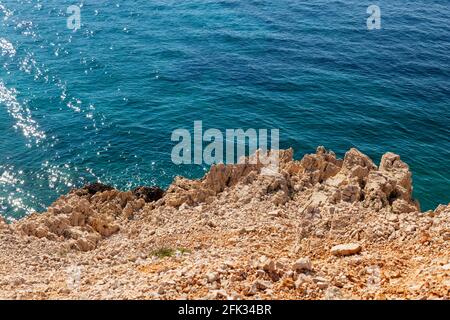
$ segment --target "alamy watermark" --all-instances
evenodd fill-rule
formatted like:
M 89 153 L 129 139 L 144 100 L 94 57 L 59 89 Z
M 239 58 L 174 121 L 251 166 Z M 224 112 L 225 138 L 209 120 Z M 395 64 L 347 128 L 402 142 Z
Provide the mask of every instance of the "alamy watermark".
M 81 28 L 81 6 L 76 5 L 72 5 L 67 8 L 66 13 L 69 14 L 66 22 L 67 28 L 76 31 Z M 366 20 L 368 30 L 381 29 L 381 8 L 377 5 L 369 5 L 366 11 L 370 16 Z
M 173 148 L 171 154 L 172 162 L 176 164 L 204 164 L 209 165 L 221 163 L 232 164 L 241 164 L 245 163 L 254 164 L 260 163 L 277 171 L 279 154 L 279 129 L 256 129 L 250 128 L 246 130 L 240 129 L 226 129 L 224 133 L 220 129 L 210 128 L 203 132 L 203 125 L 202 121 L 194 121 L 194 126 L 193 137 L 189 130 L 185 129 L 177 129 L 172 132 L 171 141 L 178 142 Z
M 379 6 L 375 5 L 370 5 L 367 9 L 367 14 L 371 14 L 370 15 L 367 19 L 367 26 L 368 30 L 381 29 L 381 10 Z
M 66 22 L 67 28 L 75 31 L 81 28 L 81 10 L 79 6 L 75 5 L 72 5 L 67 8 L 66 13 L 70 15 L 68 17 Z

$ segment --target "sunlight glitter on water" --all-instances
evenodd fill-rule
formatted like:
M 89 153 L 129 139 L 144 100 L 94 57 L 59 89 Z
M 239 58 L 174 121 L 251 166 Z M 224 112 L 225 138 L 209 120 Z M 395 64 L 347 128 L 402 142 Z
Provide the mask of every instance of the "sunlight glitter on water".
M 38 144 L 47 137 L 44 131 L 40 129 L 39 125 L 37 123 L 32 117 L 30 109 L 26 105 L 18 103 L 17 96 L 17 91 L 14 89 L 8 89 L 1 80 L 0 82 L 0 103 L 5 105 L 8 112 L 15 121 L 16 122 L 14 126 L 16 129 L 21 130 L 24 136 L 29 139 L 36 144 Z
M 16 51 L 14 47 L 11 42 L 4 38 L 0 38 L 0 43 L 1 55 L 3 56 L 7 55 L 7 56 L 11 57 L 15 56 L 16 52 Z
M 29 194 L 27 196 L 24 191 L 21 187 L 24 183 L 24 180 L 19 177 L 24 173 L 21 171 L 15 171 L 13 167 L 8 167 L 0 166 L 0 189 L 12 189 L 15 191 L 7 194 L 0 195 L 0 212 L 1 212 L 7 209 L 6 204 L 10 207 L 16 212 L 26 212 L 26 214 L 32 214 L 35 210 L 24 203 L 23 198 L 33 196 Z

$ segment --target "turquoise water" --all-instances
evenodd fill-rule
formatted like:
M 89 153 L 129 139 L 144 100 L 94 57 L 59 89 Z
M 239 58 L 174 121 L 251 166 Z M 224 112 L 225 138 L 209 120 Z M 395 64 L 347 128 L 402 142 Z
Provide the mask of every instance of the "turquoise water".
M 140 185 L 168 185 L 176 174 L 199 178 L 207 168 L 202 166 L 175 165 L 171 161 L 171 132 L 178 128 L 193 129 L 193 120 L 203 120 L 203 128 L 280 128 L 280 146 L 294 148 L 297 156 L 314 151 L 317 145 L 323 145 L 341 155 L 351 147 L 356 147 L 377 161 L 386 150 L 398 153 L 412 167 L 416 195 L 425 210 L 450 201 L 450 102 L 450 60 L 450 10 L 446 1 L 327 1 L 323 0 L 237 1 L 200 0 L 184 1 L 24 1 L 0 0 L 0 214 L 16 219 L 34 210 L 41 210 L 72 187 L 98 180 L 125 189 Z M 75 32 L 66 27 L 67 6 L 81 3 L 81 28 Z M 371 3 L 381 7 L 381 30 L 366 30 L 367 8 Z

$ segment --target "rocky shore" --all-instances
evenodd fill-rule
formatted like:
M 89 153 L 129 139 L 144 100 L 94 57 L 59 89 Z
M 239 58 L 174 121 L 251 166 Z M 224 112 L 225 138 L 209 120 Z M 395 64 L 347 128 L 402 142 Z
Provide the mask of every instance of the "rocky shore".
M 418 202 L 412 198 L 412 176 L 408 166 L 394 153 L 385 153 L 378 166 L 368 157 L 355 149 L 349 150 L 343 159 L 337 159 L 334 153 L 319 147 L 315 154 L 307 154 L 300 160 L 294 160 L 292 150 L 281 151 L 279 174 L 266 175 L 262 164 L 216 165 L 199 181 L 178 177 L 167 190 L 142 187 L 126 193 L 98 183 L 74 190 L 55 201 L 46 212 L 31 215 L 10 225 L 0 218 L 0 298 L 7 299 L 448 299 L 450 295 L 450 205 L 441 205 L 433 211 L 421 212 Z

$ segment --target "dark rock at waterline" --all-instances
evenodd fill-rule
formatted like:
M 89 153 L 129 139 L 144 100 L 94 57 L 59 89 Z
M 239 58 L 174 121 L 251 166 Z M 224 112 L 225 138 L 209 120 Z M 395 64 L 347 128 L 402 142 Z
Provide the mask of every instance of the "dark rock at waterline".
M 93 184 L 88 184 L 83 187 L 83 189 L 87 191 L 89 194 L 93 195 L 99 192 L 109 191 L 114 189 L 114 187 L 100 183 L 91 183 Z
M 141 186 L 142 187 L 138 187 L 133 190 L 133 193 L 136 197 L 141 198 L 145 200 L 145 202 L 151 202 L 156 201 L 160 199 L 164 196 L 165 192 L 164 190 L 156 186 L 149 187 Z

